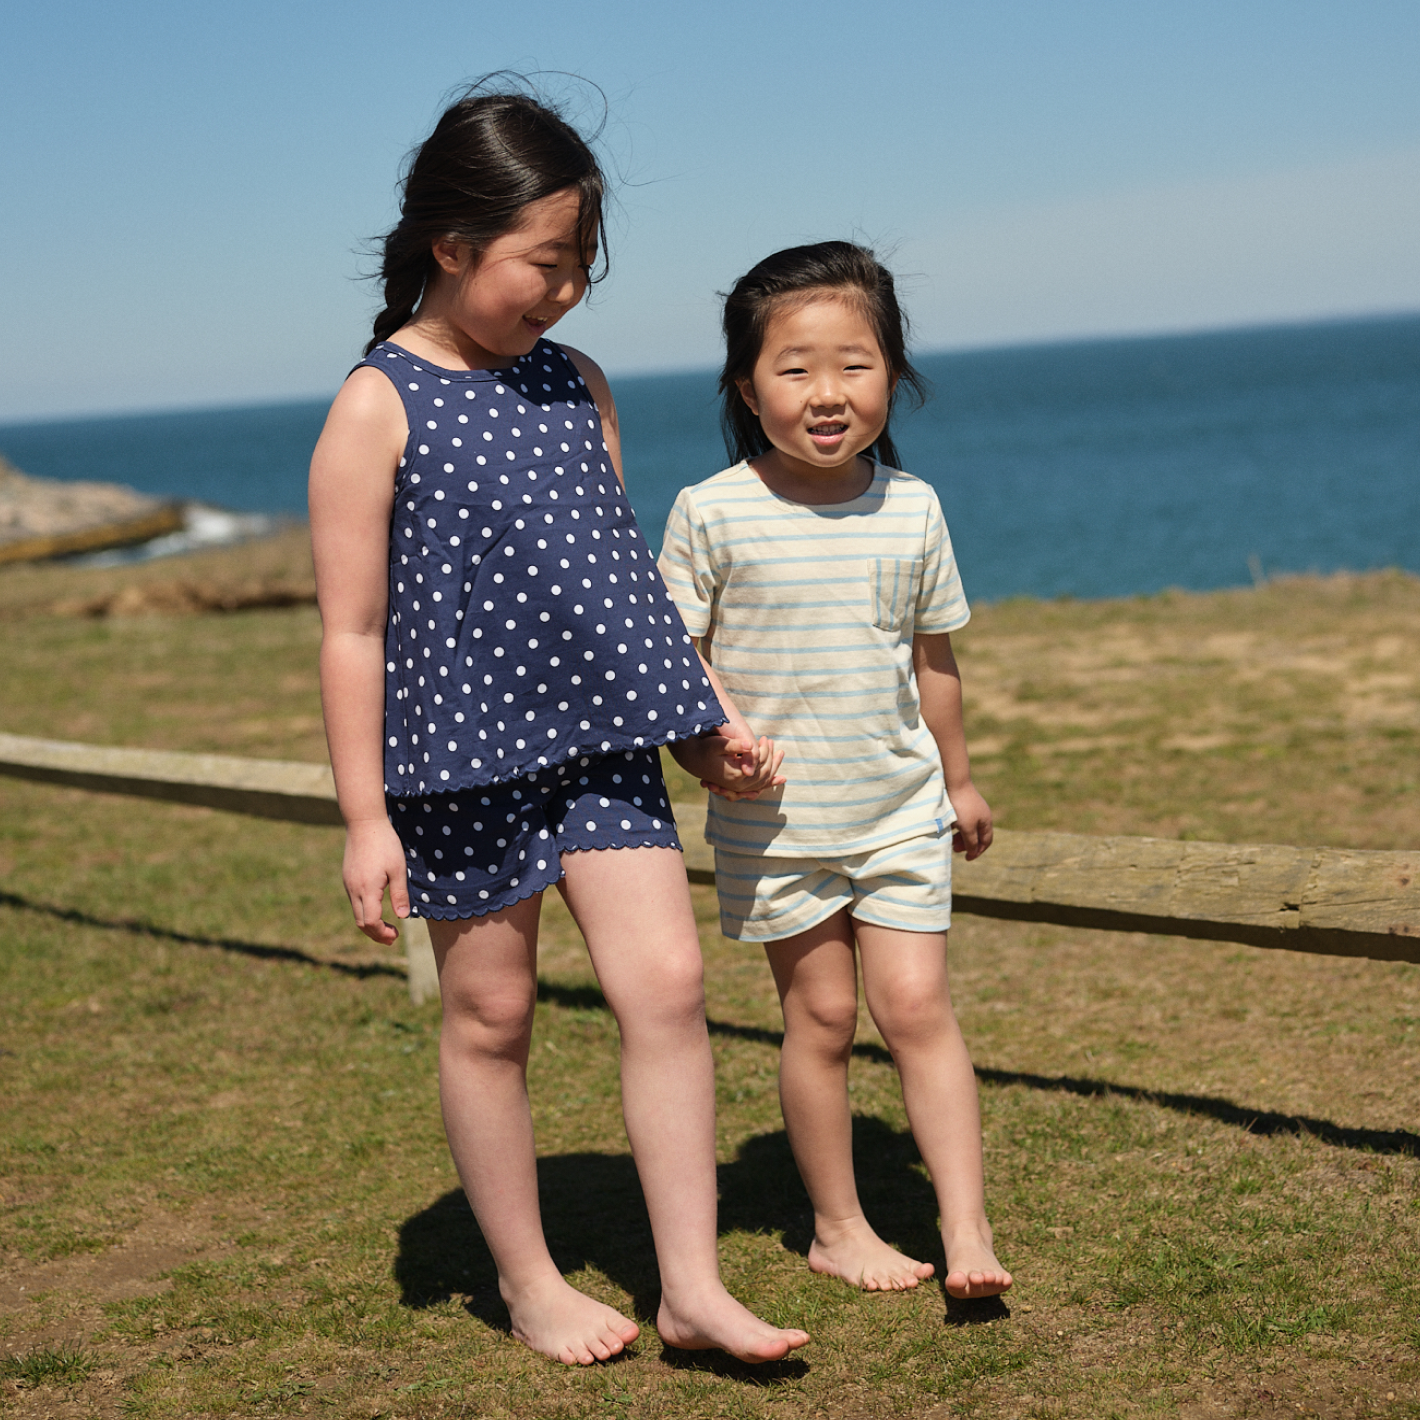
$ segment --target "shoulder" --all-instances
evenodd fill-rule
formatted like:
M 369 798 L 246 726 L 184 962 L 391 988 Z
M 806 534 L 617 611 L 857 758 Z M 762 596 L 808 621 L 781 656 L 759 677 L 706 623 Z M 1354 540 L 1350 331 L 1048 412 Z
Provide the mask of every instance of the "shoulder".
M 367 435 L 397 435 L 402 445 L 407 430 L 408 422 L 403 402 L 390 374 L 372 366 L 361 364 L 350 373 L 333 401 L 327 423 Z
M 753 498 L 762 492 L 762 485 L 757 477 L 743 462 L 717 473 L 697 483 L 684 486 L 679 490 L 674 503 L 674 511 L 712 521 L 734 504 L 743 503 L 746 498 Z
M 884 464 L 877 464 L 877 471 L 888 489 L 907 496 L 915 495 L 937 497 L 930 484 L 920 477 Z
M 590 357 L 576 348 L 563 344 L 559 344 L 555 347 L 570 361 L 587 386 L 600 409 L 614 408 L 614 403 L 606 376 L 598 364 Z
M 912 510 L 928 517 L 941 517 L 941 508 L 939 496 L 935 488 L 925 480 L 915 475 L 883 465 L 878 465 L 879 473 L 882 479 L 883 502 L 903 511 Z
M 713 499 L 719 496 L 734 496 L 747 490 L 757 492 L 764 491 L 762 482 L 745 461 L 741 461 L 699 482 L 685 487 L 681 492 L 702 501 Z

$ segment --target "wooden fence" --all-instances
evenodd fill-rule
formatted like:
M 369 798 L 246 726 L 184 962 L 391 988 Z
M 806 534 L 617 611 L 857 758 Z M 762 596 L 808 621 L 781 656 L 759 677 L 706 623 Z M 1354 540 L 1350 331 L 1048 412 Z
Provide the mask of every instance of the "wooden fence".
M 1397 852 L 1189 842 L 1160 839 L 999 830 L 991 851 L 973 864 L 955 860 L 953 905 L 959 913 L 1080 927 L 1159 934 L 1303 951 L 1420 963 L 1420 850 Z M 330 768 L 317 764 L 94 746 L 0 734 L 0 774 L 91 791 L 133 795 L 312 825 L 340 825 Z M 411 997 L 420 1002 L 438 992 L 425 924 L 413 920 L 404 927 Z M 677 815 L 691 881 L 714 883 L 713 854 L 702 837 L 700 805 L 679 805 Z

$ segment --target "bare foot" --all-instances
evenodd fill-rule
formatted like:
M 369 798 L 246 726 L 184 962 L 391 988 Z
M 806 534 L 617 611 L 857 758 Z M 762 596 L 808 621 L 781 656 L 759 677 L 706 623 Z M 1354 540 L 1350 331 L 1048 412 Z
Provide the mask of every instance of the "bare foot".
M 638 1337 L 640 1327 L 614 1309 L 577 1291 L 559 1275 L 533 1285 L 519 1295 L 504 1295 L 511 1317 L 513 1335 L 532 1349 L 564 1363 L 586 1365 L 612 1358 Z
M 1011 1287 L 1013 1278 L 997 1261 L 994 1253 L 991 1231 L 988 1224 L 983 1230 L 964 1229 L 949 1240 L 944 1234 L 948 1270 L 944 1285 L 948 1294 L 959 1299 L 969 1299 L 999 1295 Z
M 662 1342 L 683 1350 L 722 1349 L 742 1361 L 755 1364 L 783 1359 L 790 1351 L 808 1344 L 810 1337 L 800 1329 L 780 1329 L 763 1322 L 720 1287 L 717 1295 L 687 1299 L 678 1307 L 674 1307 L 663 1297 L 658 1313 L 657 1326 Z
M 838 1277 L 865 1290 L 904 1290 L 917 1287 L 919 1282 L 933 1276 L 933 1264 L 913 1260 L 883 1241 L 864 1219 L 857 1224 L 827 1244 L 815 1236 L 808 1255 L 809 1267 L 816 1272 Z

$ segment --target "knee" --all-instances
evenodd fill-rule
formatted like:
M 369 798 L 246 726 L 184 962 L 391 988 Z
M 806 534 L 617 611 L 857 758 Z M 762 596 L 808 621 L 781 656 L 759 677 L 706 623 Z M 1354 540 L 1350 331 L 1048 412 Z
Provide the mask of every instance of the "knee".
M 704 1020 L 705 1008 L 703 965 L 697 941 L 694 951 L 670 951 L 656 960 L 652 967 L 637 972 L 634 980 L 618 981 L 613 988 L 608 981 L 608 999 L 623 1031 L 640 1025 L 675 1026 Z
M 818 1048 L 833 1053 L 845 1053 L 850 1049 L 856 1032 L 858 1005 L 856 992 L 836 992 L 819 990 L 796 1001 L 785 1000 L 786 1040 L 793 1037 L 796 1043 L 812 1041 Z
M 873 1018 L 890 1050 L 908 1049 L 940 1040 L 944 1034 L 955 1029 L 955 1019 L 949 998 L 939 992 L 925 991 L 894 991 L 887 994 L 887 998 L 871 1002 Z
M 536 998 L 532 993 L 508 989 L 477 991 L 464 989 L 456 992 L 445 992 L 443 1004 L 443 1034 L 447 1042 L 457 1048 L 482 1054 L 501 1055 L 518 1053 L 530 1037 Z

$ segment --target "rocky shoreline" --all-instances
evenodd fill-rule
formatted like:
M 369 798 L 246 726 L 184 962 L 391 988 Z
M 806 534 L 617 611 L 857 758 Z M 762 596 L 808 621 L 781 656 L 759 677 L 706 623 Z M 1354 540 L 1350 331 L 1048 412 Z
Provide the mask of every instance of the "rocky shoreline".
M 292 521 L 261 514 L 233 512 L 198 502 L 159 498 L 116 483 L 50 480 L 24 474 L 0 457 L 0 565 L 39 564 L 65 558 L 71 567 L 143 561 L 233 545 L 274 533 Z
M 0 458 L 0 561 L 29 561 L 141 542 L 177 531 L 185 525 L 182 506 L 115 483 L 49 480 L 26 475 Z

